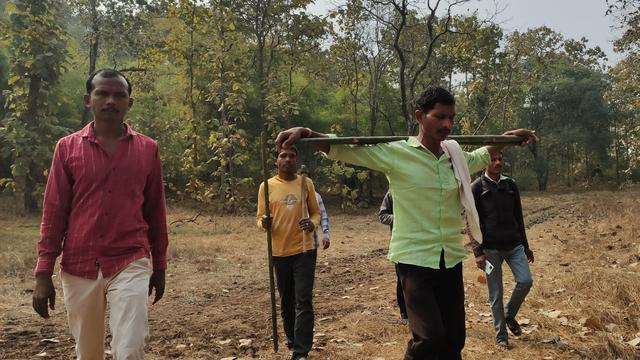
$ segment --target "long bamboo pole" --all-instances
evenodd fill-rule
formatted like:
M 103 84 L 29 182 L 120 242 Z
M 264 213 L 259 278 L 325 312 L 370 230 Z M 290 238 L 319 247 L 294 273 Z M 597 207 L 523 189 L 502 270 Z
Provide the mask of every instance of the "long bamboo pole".
M 276 306 L 275 291 L 274 270 L 272 250 L 272 238 L 271 225 L 266 230 L 268 258 L 269 278 L 270 291 L 271 307 L 272 335 L 274 352 L 278 352 L 278 338 L 277 325 Z M 262 160 L 264 180 L 264 195 L 265 199 L 264 204 L 264 213 L 267 218 L 271 220 L 269 204 L 269 191 L 268 182 L 269 176 L 267 150 L 267 134 L 264 130 L 261 135 L 261 140 Z
M 315 138 L 304 138 L 297 140 L 300 142 L 314 145 L 337 144 L 343 144 L 366 145 L 391 142 L 403 140 L 407 140 L 410 136 L 368 136 L 364 137 L 337 137 Z M 521 137 L 513 135 L 451 135 L 447 139 L 456 140 L 459 144 L 466 145 L 479 145 L 502 144 L 512 144 L 514 145 L 522 143 L 525 139 Z

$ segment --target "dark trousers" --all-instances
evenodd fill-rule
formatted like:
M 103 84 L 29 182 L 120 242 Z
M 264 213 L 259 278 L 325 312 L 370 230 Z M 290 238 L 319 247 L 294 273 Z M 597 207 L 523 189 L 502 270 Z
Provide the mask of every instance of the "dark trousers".
M 274 257 L 273 260 L 277 282 L 277 286 L 281 302 L 281 314 L 288 345 L 295 355 L 307 355 L 311 349 L 313 341 L 313 334 L 314 318 L 312 300 L 312 294 L 315 272 L 317 252 L 313 250 L 308 252 L 286 257 Z
M 397 288 L 396 286 L 397 303 L 400 311 L 401 317 L 402 319 L 406 319 L 408 318 L 406 305 L 405 303 L 402 285 L 398 271 L 398 267 L 397 263 L 395 267 L 397 278 Z
M 444 267 L 443 253 L 440 262 L 440 269 L 435 269 L 405 264 L 398 264 L 398 274 L 402 283 L 409 320 L 409 325 L 412 335 L 405 353 L 404 360 L 457 360 L 462 359 L 461 354 L 465 341 L 465 327 L 464 290 L 461 263 L 450 269 Z

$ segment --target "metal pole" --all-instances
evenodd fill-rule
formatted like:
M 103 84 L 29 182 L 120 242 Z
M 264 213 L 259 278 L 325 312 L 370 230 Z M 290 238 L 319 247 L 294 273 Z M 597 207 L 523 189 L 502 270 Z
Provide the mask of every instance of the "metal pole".
M 274 352 L 278 352 L 278 339 L 277 324 L 276 307 L 275 290 L 274 271 L 272 249 L 272 238 L 271 225 L 266 230 L 268 258 L 269 278 L 271 305 L 272 335 Z M 269 191 L 268 182 L 269 176 L 267 154 L 267 135 L 265 130 L 261 134 L 262 161 L 264 180 L 264 187 L 265 207 L 264 211 L 267 218 L 271 219 L 269 204 Z
M 347 144 L 362 145 L 368 145 L 372 144 L 392 142 L 396 141 L 407 140 L 410 136 L 369 136 L 367 137 L 337 137 L 315 138 L 304 138 L 297 140 L 300 142 L 315 145 Z M 459 144 L 466 145 L 479 145 L 502 144 L 511 144 L 516 145 L 522 143 L 525 139 L 521 137 L 513 135 L 451 135 L 447 139 L 456 140 Z

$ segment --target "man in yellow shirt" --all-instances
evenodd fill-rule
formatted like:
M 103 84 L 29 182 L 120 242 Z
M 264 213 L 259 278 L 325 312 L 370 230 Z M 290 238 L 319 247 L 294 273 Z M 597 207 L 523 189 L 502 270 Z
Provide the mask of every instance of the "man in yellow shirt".
M 272 228 L 273 261 L 281 303 L 281 315 L 289 349 L 293 352 L 291 360 L 306 360 L 312 346 L 314 317 L 312 302 L 312 295 L 317 253 L 311 236 L 320 222 L 320 210 L 316 199 L 314 186 L 310 179 L 297 175 L 297 149 L 291 147 L 279 151 L 276 162 L 278 174 L 268 180 L 269 190 L 269 207 L 271 218 L 265 216 L 264 184 L 260 185 L 258 197 L 257 224 L 264 229 Z

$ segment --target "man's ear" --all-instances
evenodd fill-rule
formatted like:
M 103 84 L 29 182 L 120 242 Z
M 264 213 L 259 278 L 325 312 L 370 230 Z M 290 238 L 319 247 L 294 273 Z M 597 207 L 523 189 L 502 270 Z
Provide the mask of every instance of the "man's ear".
M 132 106 L 134 102 L 134 100 L 135 99 L 131 98 L 129 100 L 128 108 L 130 109 Z
M 85 94 L 83 97 L 83 100 L 85 107 L 89 107 L 90 105 L 90 96 L 89 94 Z
M 416 110 L 415 113 L 415 118 L 418 123 L 422 123 L 422 119 L 425 115 L 425 113 L 421 110 Z

